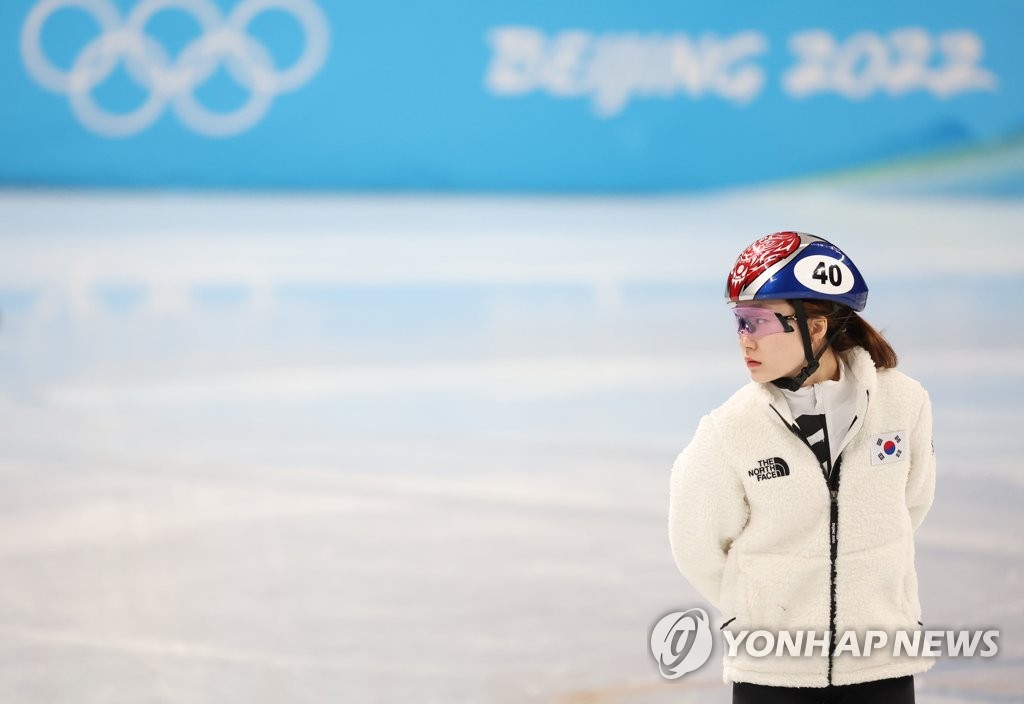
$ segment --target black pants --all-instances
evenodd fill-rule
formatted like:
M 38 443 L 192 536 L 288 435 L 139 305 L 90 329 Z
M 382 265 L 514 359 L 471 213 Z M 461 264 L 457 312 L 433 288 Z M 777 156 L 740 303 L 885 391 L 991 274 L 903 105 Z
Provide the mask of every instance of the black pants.
M 903 677 L 880 680 L 849 685 L 831 686 L 820 688 L 798 687 L 780 687 L 738 682 L 733 683 L 733 704 L 915 704 L 913 675 Z

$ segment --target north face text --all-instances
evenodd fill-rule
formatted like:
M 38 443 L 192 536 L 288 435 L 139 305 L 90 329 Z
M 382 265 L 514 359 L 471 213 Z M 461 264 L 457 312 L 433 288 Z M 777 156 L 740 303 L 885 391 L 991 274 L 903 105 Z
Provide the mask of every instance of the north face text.
M 781 458 L 776 457 L 760 460 L 756 468 L 749 470 L 748 475 L 760 481 L 781 476 L 787 476 L 791 473 L 788 464 Z

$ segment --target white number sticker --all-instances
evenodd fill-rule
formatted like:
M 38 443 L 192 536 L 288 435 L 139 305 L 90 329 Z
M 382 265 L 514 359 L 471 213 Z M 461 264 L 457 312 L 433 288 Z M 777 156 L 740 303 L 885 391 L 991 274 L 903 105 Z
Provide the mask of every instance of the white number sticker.
M 795 276 L 802 285 L 811 290 L 822 293 L 839 294 L 848 292 L 852 289 L 854 282 L 854 275 L 848 266 L 843 262 L 834 258 L 819 255 L 805 258 L 798 262 L 794 269 Z

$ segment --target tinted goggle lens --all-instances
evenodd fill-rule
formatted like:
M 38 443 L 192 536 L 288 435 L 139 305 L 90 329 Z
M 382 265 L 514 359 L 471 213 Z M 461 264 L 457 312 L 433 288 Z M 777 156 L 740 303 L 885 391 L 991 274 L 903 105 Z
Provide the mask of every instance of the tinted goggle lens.
M 732 309 L 737 323 L 737 334 L 741 335 L 745 334 L 755 339 L 777 333 L 791 331 L 792 329 L 785 321 L 793 316 L 784 316 L 769 309 L 753 307 L 736 307 Z

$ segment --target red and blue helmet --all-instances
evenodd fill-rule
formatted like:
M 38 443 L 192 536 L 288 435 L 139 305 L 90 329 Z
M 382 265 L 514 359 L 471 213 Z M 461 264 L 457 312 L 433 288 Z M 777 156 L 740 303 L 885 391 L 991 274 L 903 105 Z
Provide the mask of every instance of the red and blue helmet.
M 726 299 L 731 302 L 776 299 L 816 299 L 842 304 L 858 312 L 863 310 L 867 302 L 868 289 L 859 271 L 850 258 L 840 249 L 826 240 L 810 234 L 787 231 L 774 233 L 760 238 L 741 253 L 729 274 L 726 285 Z

